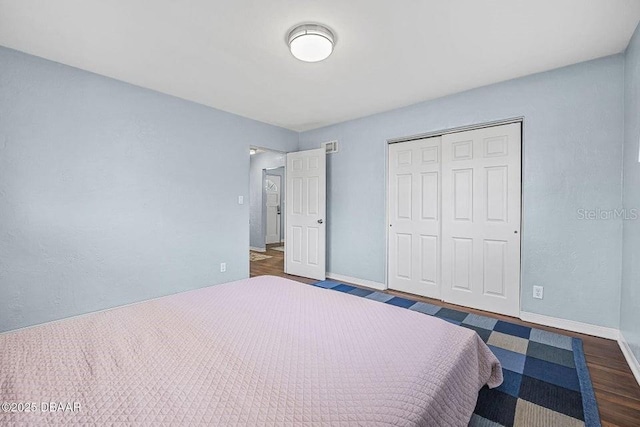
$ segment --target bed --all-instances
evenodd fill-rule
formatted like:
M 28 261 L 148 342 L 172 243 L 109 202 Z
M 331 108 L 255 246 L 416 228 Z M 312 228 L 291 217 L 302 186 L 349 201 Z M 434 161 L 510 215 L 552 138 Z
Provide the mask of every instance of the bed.
M 0 335 L 0 423 L 120 424 L 231 425 L 333 425 L 466 426 L 474 409 L 479 389 L 486 384 L 493 388 L 503 381 L 500 363 L 475 332 L 417 312 L 350 295 L 271 276 L 264 276 L 187 292 Z

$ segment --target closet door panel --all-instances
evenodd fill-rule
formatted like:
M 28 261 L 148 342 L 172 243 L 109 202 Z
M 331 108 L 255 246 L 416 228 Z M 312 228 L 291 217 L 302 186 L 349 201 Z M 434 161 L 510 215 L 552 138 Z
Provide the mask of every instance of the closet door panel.
M 440 299 L 440 197 L 441 179 L 440 175 L 441 137 L 437 137 L 389 145 L 389 203 L 388 207 L 389 219 L 389 235 L 388 285 L 392 289 L 432 298 Z
M 442 140 L 442 296 L 447 302 L 518 317 L 520 306 L 520 225 L 521 193 L 521 125 L 518 123 L 443 135 Z

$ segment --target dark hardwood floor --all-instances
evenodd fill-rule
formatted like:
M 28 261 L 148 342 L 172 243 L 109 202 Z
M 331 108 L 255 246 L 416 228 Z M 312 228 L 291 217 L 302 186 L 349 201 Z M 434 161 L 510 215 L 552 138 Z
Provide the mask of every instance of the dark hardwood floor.
M 458 310 L 485 315 L 518 324 L 577 337 L 582 339 L 587 363 L 593 384 L 603 427 L 612 426 L 636 427 L 640 426 L 640 387 L 636 381 L 616 341 L 576 333 L 521 321 L 520 319 L 453 305 L 440 301 L 402 293 L 397 291 L 389 290 L 384 292 Z M 316 280 L 284 274 L 283 268 L 284 262 L 284 253 L 272 249 L 280 245 L 268 245 L 266 254 L 272 257 L 265 260 L 250 262 L 250 276 L 270 275 L 283 277 L 309 284 Z
M 267 246 L 267 250 L 265 253 L 257 252 L 256 253 L 264 254 L 272 257 L 270 258 L 250 263 L 250 277 L 266 275 L 280 276 L 308 284 L 317 282 L 317 280 L 297 276 L 289 275 L 284 273 L 284 252 L 275 250 L 272 248 L 282 246 L 279 244 L 271 244 Z

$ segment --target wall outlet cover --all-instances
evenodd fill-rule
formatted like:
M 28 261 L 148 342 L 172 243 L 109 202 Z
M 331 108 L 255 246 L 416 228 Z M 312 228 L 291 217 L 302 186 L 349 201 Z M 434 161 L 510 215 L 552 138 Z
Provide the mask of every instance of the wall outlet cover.
M 226 272 L 226 263 L 221 263 L 220 266 L 220 272 Z
M 538 299 L 543 299 L 543 286 L 534 286 L 533 289 L 533 298 Z

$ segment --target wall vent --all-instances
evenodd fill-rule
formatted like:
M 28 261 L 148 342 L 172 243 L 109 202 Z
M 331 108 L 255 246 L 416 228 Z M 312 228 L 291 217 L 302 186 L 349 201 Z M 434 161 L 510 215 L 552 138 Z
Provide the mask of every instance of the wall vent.
M 338 151 L 338 141 L 331 141 L 323 143 L 322 142 L 322 146 L 325 147 L 326 154 L 337 153 Z

